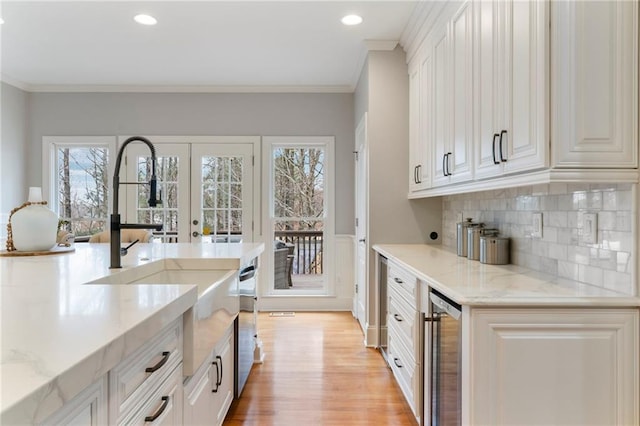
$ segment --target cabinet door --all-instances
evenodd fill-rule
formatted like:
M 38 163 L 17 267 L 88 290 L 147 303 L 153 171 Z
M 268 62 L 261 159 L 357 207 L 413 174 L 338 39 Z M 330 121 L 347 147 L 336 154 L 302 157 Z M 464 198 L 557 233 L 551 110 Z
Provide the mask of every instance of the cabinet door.
M 213 379 L 215 379 L 212 404 L 216 425 L 221 425 L 230 407 L 233 400 L 234 388 L 234 364 L 233 341 L 233 333 L 230 333 L 228 337 L 220 344 L 215 353 L 213 361 L 214 368 Z
M 454 16 L 450 23 L 450 42 L 448 47 L 450 51 L 449 57 L 451 82 L 449 95 L 451 103 L 449 109 L 450 119 L 448 123 L 451 131 L 449 154 L 445 160 L 451 183 L 461 182 L 471 180 L 472 176 L 473 108 L 473 68 L 472 64 L 473 54 L 473 3 L 469 0 L 463 4 Z
M 60 426 L 67 425 L 89 425 L 94 426 L 107 424 L 107 380 L 105 376 L 87 388 L 66 404 L 59 410 L 40 424 Z
M 470 333 L 471 341 L 463 360 L 468 357 L 471 365 L 465 366 L 470 374 L 467 391 L 462 394 L 463 406 L 470 409 L 468 420 L 463 417 L 463 424 L 480 425 L 569 425 L 624 425 L 639 424 L 638 406 L 639 328 L 638 309 L 519 309 L 477 309 L 472 311 Z
M 432 108 L 433 146 L 433 174 L 432 187 L 471 180 L 473 176 L 472 172 L 473 102 L 472 78 L 473 40 L 473 3 L 468 1 L 463 3 L 452 3 L 450 7 L 457 7 L 449 20 L 442 23 L 434 29 L 433 60 Z
M 500 130 L 502 145 L 501 160 L 504 164 L 505 173 L 546 167 L 548 163 L 548 79 L 548 1 L 512 1 L 499 2 L 505 12 L 499 17 L 502 21 L 504 37 L 504 58 L 501 62 L 501 71 L 507 75 L 501 80 L 507 84 L 504 92 L 505 98 L 505 124 Z
M 444 24 L 435 30 L 432 58 L 433 62 L 433 87 L 432 91 L 433 125 L 432 186 L 440 186 L 449 183 L 449 175 L 446 162 L 449 155 L 449 130 L 448 121 L 450 114 L 448 113 L 450 90 L 448 90 L 449 77 L 447 24 Z
M 475 50 L 474 63 L 475 68 L 474 105 L 476 114 L 477 126 L 474 136 L 475 158 L 475 166 L 474 175 L 476 179 L 500 175 L 504 172 L 498 149 L 500 127 L 503 120 L 503 113 L 504 103 L 501 97 L 501 77 L 501 59 L 499 37 L 500 33 L 499 18 L 499 10 L 504 7 L 502 2 L 486 1 L 477 1 L 476 6 Z
M 212 391 L 215 387 L 215 377 L 213 377 L 213 365 L 210 357 L 190 380 L 185 386 L 184 411 L 184 426 L 197 426 L 205 424 L 211 424 L 215 416 L 213 404 L 213 393 Z
M 421 122 L 424 116 L 421 107 L 421 75 L 420 58 L 409 66 L 409 119 L 410 165 L 409 188 L 410 192 L 419 190 L 423 188 L 421 169 L 429 170 L 423 162 L 423 145 L 420 137 L 421 133 Z
M 554 165 L 560 167 L 584 167 L 637 168 L 638 161 L 638 1 L 590 1 L 586 2 L 553 2 L 552 52 L 554 52 L 552 76 L 555 83 L 552 87 Z

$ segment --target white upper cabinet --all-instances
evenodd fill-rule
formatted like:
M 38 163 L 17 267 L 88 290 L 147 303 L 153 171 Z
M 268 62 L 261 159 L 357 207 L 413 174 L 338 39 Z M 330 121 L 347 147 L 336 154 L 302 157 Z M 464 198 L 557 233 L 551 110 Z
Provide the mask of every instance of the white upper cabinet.
M 552 2 L 552 80 L 552 140 L 555 166 L 577 168 L 582 167 L 637 168 L 638 157 L 638 1 L 591 1 L 587 2 Z
M 433 163 L 433 186 L 462 182 L 472 180 L 472 140 L 473 124 L 472 107 L 473 93 L 472 89 L 473 27 L 473 3 L 467 0 L 458 9 L 451 20 L 435 30 L 433 49 L 433 84 L 432 95 L 433 121 L 431 125 L 434 132 L 432 165 Z M 425 102 L 430 102 L 425 95 Z
M 402 41 L 410 59 L 411 89 L 411 127 L 412 141 L 409 197 L 414 198 L 552 182 L 638 182 L 638 33 L 639 3 L 635 1 L 565 1 L 469 0 L 447 2 L 437 13 L 418 8 L 417 22 L 422 22 L 421 30 L 407 31 L 416 38 Z
M 416 191 L 429 188 L 431 175 L 430 170 L 429 157 L 426 153 L 426 146 L 424 139 L 425 126 L 429 112 L 425 110 L 428 106 L 421 103 L 422 89 L 422 85 L 427 83 L 421 73 L 423 62 L 419 61 L 414 63 L 409 71 L 409 86 L 410 118 L 409 116 L 410 130 L 409 134 L 410 140 L 410 168 L 409 185 L 410 191 Z M 425 116 L 425 120 L 420 119 Z
M 548 166 L 547 106 L 548 102 L 548 40 L 548 6 L 547 2 L 498 1 L 476 1 L 475 6 L 475 52 L 474 59 L 476 131 L 474 140 L 475 154 L 475 178 L 479 179 L 509 173 L 543 168 Z

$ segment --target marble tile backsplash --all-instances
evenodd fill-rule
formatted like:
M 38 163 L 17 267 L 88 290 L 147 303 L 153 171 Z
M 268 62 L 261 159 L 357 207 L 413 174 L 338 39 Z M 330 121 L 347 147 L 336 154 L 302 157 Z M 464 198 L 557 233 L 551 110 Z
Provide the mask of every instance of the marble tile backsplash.
M 456 248 L 456 223 L 462 218 L 472 217 L 475 222 L 483 222 L 488 227 L 499 228 L 501 235 L 511 238 L 511 263 L 570 279 L 632 295 L 636 294 L 634 280 L 635 258 L 634 225 L 636 221 L 635 197 L 636 187 L 631 184 L 544 184 L 524 187 L 454 195 L 443 197 L 443 245 Z M 597 213 L 597 240 L 595 244 L 584 242 L 584 213 Z M 543 229 L 543 238 L 532 238 L 533 213 L 542 213 Z

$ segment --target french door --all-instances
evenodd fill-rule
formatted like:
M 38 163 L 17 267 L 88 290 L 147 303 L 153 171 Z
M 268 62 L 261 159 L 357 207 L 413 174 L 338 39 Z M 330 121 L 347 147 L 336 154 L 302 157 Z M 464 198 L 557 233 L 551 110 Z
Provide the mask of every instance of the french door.
M 149 149 L 144 144 L 131 144 L 127 146 L 126 167 L 127 194 L 126 199 L 126 222 L 149 223 L 163 223 L 163 230 L 155 233 L 154 241 L 167 242 L 231 242 L 252 241 L 253 205 L 253 143 L 157 143 L 150 137 L 156 149 L 158 189 L 161 193 L 162 203 L 153 209 L 148 206 L 149 186 L 145 184 L 151 178 L 151 161 Z

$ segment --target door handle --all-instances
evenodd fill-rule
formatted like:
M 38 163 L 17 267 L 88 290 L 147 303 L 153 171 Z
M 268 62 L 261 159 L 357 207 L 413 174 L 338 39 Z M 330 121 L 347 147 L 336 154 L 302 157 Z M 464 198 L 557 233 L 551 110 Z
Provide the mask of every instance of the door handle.
M 507 134 L 507 130 L 502 130 L 500 134 L 499 142 L 500 154 L 500 159 L 502 162 L 506 162 L 507 160 L 507 159 L 503 157 L 503 135 L 505 135 Z
M 366 241 L 366 239 L 359 239 L 358 241 L 361 243 L 365 243 Z
M 496 132 L 493 136 L 492 151 L 493 161 L 495 165 L 500 164 L 500 163 L 496 158 L 496 137 L 497 139 L 500 135 L 497 133 Z
M 442 164 L 443 176 L 445 177 L 449 176 L 447 175 L 446 166 L 446 161 L 448 154 L 444 154 L 443 157 Z
M 401 322 L 403 321 L 402 316 L 401 318 L 398 314 L 394 314 L 393 316 L 396 321 Z
M 212 393 L 217 393 L 220 385 L 221 379 L 220 371 L 221 367 L 222 366 L 219 366 L 217 357 L 216 356 L 216 360 L 211 363 L 215 365 L 216 371 L 215 389 L 212 389 Z
M 452 174 L 449 170 L 449 158 L 452 154 L 453 153 L 449 152 L 445 154 L 443 160 L 443 168 L 444 176 L 451 176 Z
M 150 416 L 146 416 L 145 418 L 145 422 L 153 422 L 164 412 L 167 407 L 169 403 L 170 397 L 168 396 L 161 396 L 162 404 L 158 410 L 157 411 L 157 412 Z

